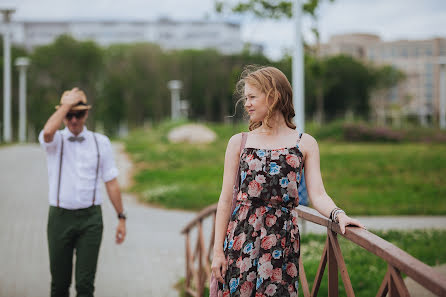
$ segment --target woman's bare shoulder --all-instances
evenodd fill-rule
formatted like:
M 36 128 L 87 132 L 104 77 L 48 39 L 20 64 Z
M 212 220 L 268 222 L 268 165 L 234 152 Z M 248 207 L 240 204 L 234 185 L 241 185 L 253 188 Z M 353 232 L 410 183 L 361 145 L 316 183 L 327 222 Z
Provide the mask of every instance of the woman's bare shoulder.
M 303 133 L 300 142 L 300 146 L 304 154 L 310 154 L 311 152 L 318 151 L 318 144 L 315 138 L 311 135 L 307 133 Z

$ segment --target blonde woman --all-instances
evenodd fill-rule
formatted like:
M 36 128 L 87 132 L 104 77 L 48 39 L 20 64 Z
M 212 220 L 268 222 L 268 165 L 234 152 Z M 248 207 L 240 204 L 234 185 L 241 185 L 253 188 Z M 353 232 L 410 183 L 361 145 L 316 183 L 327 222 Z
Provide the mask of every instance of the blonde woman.
M 300 240 L 296 208 L 299 202 L 298 188 L 304 166 L 309 198 L 314 208 L 324 215 L 339 223 L 342 233 L 347 225 L 363 226 L 357 221 L 347 216 L 344 211 L 338 208 L 326 192 L 321 178 L 319 150 L 316 140 L 308 134 L 299 134 L 292 120 L 295 114 L 292 102 L 292 88 L 285 75 L 278 68 L 270 67 L 254 68 L 250 67 L 243 72 L 237 86 L 250 120 L 249 133 L 235 135 L 229 140 L 225 158 L 223 184 L 217 210 L 214 252 L 212 266 L 212 274 L 219 282 L 217 296 L 297 296 L 298 288 L 298 262 L 300 254 Z M 240 169 L 240 182 L 234 211 L 231 214 L 231 204 L 232 192 L 238 169 Z

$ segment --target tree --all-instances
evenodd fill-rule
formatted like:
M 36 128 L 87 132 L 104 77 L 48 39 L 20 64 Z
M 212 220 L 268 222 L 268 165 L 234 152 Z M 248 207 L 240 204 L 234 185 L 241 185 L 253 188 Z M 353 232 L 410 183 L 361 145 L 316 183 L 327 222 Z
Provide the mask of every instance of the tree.
M 371 73 L 372 73 L 373 85 L 372 92 L 373 90 L 373 100 L 371 100 L 372 114 L 376 119 L 379 124 L 384 125 L 385 123 L 385 112 L 388 107 L 388 103 L 389 92 L 391 88 L 395 86 L 400 82 L 405 79 L 405 74 L 396 68 L 390 65 L 376 66 L 370 65 Z M 408 102 L 393 102 L 397 105 L 401 105 Z M 401 106 L 396 106 L 397 108 Z
M 226 10 L 238 13 L 252 13 L 257 16 L 260 17 L 272 18 L 276 19 L 283 18 L 292 18 L 292 5 L 293 1 L 288 0 L 242 0 L 235 4 L 230 3 L 226 0 L 217 0 L 215 6 L 217 12 L 222 12 Z M 323 0 L 309 0 L 302 5 L 303 12 L 313 15 L 315 14 L 317 8 Z M 331 2 L 334 2 L 334 0 L 327 0 Z
M 366 65 L 350 56 L 341 55 L 325 58 L 324 63 L 324 84 L 325 88 L 324 97 L 324 108 L 328 119 L 334 119 L 337 117 L 342 116 L 347 112 L 353 112 L 365 117 L 368 115 L 369 107 L 369 96 L 374 84 L 373 74 L 369 70 Z
M 33 123 L 36 134 L 41 129 L 48 118 L 54 111 L 54 106 L 58 104 L 61 95 L 64 91 L 77 86 L 85 91 L 89 102 L 95 107 L 90 111 L 89 124 L 94 129 L 94 122 L 93 120 L 96 109 L 95 104 L 98 92 L 98 86 L 100 82 L 103 69 L 102 49 L 98 45 L 91 41 L 77 41 L 68 35 L 63 35 L 56 39 L 54 43 L 36 48 L 31 55 L 31 62 L 29 74 L 29 106 L 30 110 L 39 111 L 29 113 L 29 121 Z

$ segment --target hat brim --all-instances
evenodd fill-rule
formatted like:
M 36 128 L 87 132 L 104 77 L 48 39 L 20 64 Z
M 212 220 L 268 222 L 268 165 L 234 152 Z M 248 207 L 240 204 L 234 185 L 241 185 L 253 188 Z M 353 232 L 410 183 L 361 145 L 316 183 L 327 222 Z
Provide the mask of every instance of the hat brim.
M 72 107 L 70 110 L 70 111 L 74 111 L 87 110 L 91 109 L 91 105 L 79 105 Z M 55 105 L 55 109 L 59 109 L 60 105 L 57 105 L 56 107 Z

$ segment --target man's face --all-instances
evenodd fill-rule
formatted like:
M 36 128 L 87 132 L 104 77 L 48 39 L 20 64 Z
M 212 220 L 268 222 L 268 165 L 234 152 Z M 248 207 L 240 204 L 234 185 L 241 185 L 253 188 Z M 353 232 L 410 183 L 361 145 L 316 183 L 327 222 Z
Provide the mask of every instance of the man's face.
M 68 112 L 64 120 L 65 125 L 70 131 L 72 134 L 77 135 L 81 133 L 86 120 L 88 117 L 88 110 L 82 110 L 80 111 L 72 111 Z

